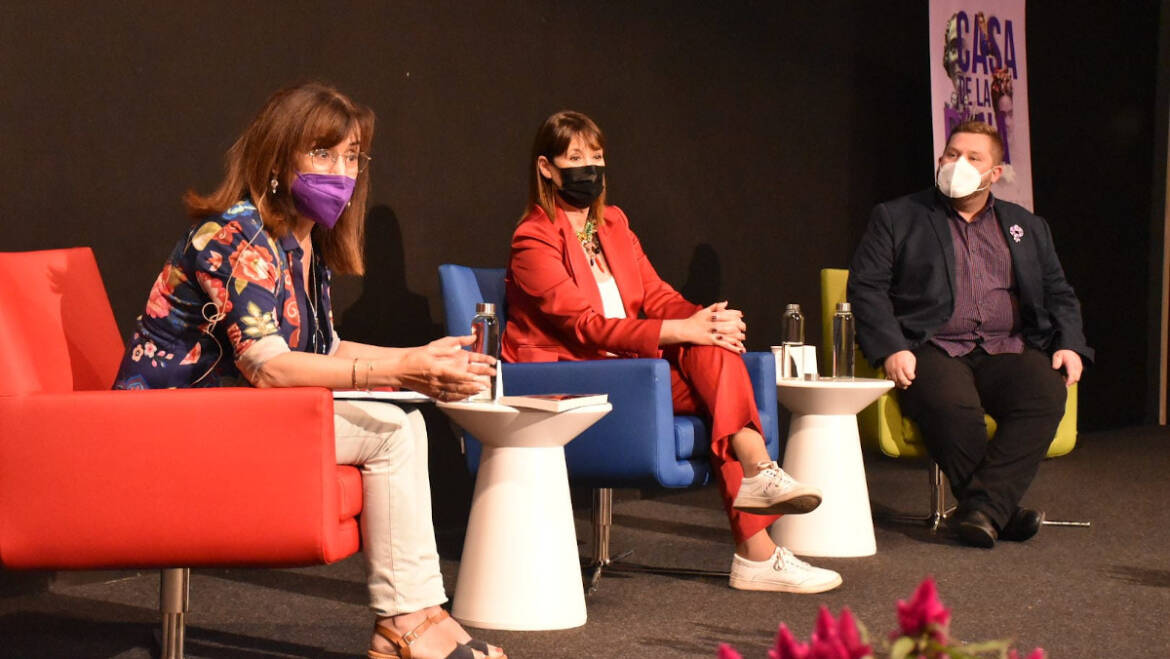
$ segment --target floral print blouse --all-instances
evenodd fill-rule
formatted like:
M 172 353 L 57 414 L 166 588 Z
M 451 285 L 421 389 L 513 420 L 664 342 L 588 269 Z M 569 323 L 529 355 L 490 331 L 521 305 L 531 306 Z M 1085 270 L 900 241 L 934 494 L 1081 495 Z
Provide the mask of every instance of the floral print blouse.
M 291 233 L 275 239 L 265 231 L 258 212 L 251 201 L 243 200 L 219 216 L 206 218 L 196 223 L 174 249 L 153 286 L 114 383 L 114 389 L 145 389 L 187 387 L 250 386 L 243 374 L 252 372 L 269 359 L 290 350 L 332 353 L 340 341 L 333 328 L 329 291 L 331 272 L 314 256 L 310 281 L 311 297 L 305 293 L 302 265 L 303 251 Z

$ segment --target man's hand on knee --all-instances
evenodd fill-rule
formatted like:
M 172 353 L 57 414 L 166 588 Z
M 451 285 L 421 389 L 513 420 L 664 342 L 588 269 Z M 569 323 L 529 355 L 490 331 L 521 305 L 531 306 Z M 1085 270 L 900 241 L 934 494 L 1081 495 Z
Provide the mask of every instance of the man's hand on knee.
M 886 358 L 883 365 L 887 378 L 893 381 L 898 388 L 905 389 L 909 387 L 916 375 L 916 357 L 910 350 L 903 350 L 892 354 Z
M 1079 354 L 1074 351 L 1066 349 L 1062 349 L 1053 353 L 1052 358 L 1052 369 L 1057 370 L 1064 369 L 1064 378 L 1066 386 L 1070 386 L 1079 381 L 1083 370 L 1083 365 Z

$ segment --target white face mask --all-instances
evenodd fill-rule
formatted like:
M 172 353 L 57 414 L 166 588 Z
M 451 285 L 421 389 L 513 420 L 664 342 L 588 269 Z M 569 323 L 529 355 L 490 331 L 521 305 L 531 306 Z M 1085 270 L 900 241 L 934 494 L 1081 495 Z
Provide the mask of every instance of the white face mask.
M 936 177 L 936 183 L 939 190 L 948 197 L 955 199 L 960 199 L 986 189 L 991 185 L 982 186 L 982 178 L 991 171 L 980 173 L 965 157 L 961 156 L 956 160 L 942 165 L 938 170 Z

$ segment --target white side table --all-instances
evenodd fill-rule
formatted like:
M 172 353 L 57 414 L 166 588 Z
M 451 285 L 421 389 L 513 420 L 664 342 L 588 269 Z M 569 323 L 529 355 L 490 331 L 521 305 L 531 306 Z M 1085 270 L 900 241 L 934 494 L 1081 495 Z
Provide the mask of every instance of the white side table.
M 611 410 L 610 403 L 573 409 L 559 413 L 518 408 L 487 402 L 439 403 L 438 407 L 456 423 L 474 435 L 483 446 L 452 609 L 453 616 L 471 627 L 506 630 L 551 630 L 577 627 L 586 624 L 584 593 L 563 446 Z
M 798 555 L 825 557 L 847 557 L 868 556 L 877 553 L 857 423 L 855 414 L 894 386 L 890 380 L 865 378 L 843 379 L 826 378 L 815 380 L 782 380 L 777 383 L 778 401 L 793 413 L 782 468 L 799 481 L 819 487 L 823 493 L 823 501 L 816 510 L 808 514 L 783 516 L 771 527 L 771 535 L 776 543 L 787 547 Z

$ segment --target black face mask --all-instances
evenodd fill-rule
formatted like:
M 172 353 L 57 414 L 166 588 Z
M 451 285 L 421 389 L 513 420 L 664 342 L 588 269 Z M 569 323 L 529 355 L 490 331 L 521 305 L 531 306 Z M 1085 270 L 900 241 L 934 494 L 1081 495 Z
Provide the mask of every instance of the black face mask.
M 604 166 L 581 166 L 577 167 L 559 168 L 561 175 L 562 183 L 557 192 L 564 201 L 577 208 L 587 208 L 600 196 L 604 189 Z

